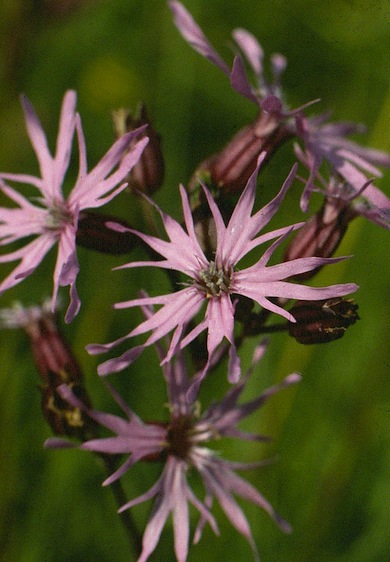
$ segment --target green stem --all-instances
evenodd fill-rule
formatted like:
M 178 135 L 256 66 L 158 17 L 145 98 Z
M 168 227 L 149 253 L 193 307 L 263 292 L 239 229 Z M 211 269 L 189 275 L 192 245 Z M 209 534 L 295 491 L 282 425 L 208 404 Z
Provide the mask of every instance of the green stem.
M 126 533 L 129 544 L 137 559 L 142 551 L 142 536 L 139 531 L 130 511 L 126 510 L 118 514 L 122 523 L 124 529 Z M 113 482 L 110 487 L 118 507 L 122 506 L 128 501 L 121 483 L 119 479 Z M 112 474 L 117 469 L 114 465 L 114 460 L 111 456 L 102 454 L 101 456 L 108 475 Z

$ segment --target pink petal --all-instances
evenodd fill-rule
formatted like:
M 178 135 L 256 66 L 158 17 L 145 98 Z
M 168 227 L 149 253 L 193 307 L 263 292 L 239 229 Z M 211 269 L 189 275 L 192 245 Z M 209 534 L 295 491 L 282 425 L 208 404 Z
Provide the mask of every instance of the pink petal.
M 252 102 L 258 104 L 258 99 L 255 94 L 253 88 L 248 80 L 246 70 L 243 62 L 240 56 L 236 56 L 233 61 L 232 69 L 230 75 L 230 82 L 233 89 L 238 93 L 248 99 Z
M 176 293 L 169 295 L 169 302 L 160 309 L 149 319 L 143 322 L 131 332 L 131 336 L 139 335 L 153 329 L 152 334 L 144 345 L 150 345 L 163 337 L 177 326 L 182 324 L 186 325 L 197 313 L 204 301 L 204 296 L 190 289 L 185 289 Z
M 233 37 L 248 61 L 258 80 L 262 80 L 263 70 L 263 65 L 264 53 L 262 48 L 253 34 L 242 28 L 238 28 L 233 31 Z
M 259 506 L 271 516 L 271 517 L 285 533 L 291 533 L 293 528 L 283 519 L 279 515 L 268 501 L 259 493 L 257 489 L 248 482 L 242 479 L 231 470 L 227 470 L 223 475 L 223 483 L 237 495 Z
M 163 489 L 157 505 L 155 503 L 155 509 L 146 527 L 143 537 L 143 549 L 140 557 L 137 562 L 145 562 L 156 547 L 169 514 L 172 508 L 172 503 L 175 501 L 173 483 L 174 485 L 175 472 L 178 468 L 173 458 L 169 457 L 164 470 L 162 481 Z
M 124 353 L 120 356 L 116 358 L 111 359 L 99 365 L 97 371 L 100 376 L 105 376 L 109 374 L 119 372 L 123 370 L 129 366 L 137 359 L 144 349 L 145 348 L 144 344 L 139 346 L 133 347 Z M 88 346 L 89 353 L 91 353 L 91 347 L 93 350 L 93 346 Z
M 199 53 L 221 69 L 225 74 L 229 75 L 229 70 L 227 66 L 213 48 L 201 30 L 187 10 L 183 6 L 180 2 L 172 0 L 168 2 L 168 4 L 174 16 L 174 22 L 179 31 L 187 42 Z
M 43 193 L 43 187 L 44 183 L 42 179 L 28 174 L 20 174 L 4 173 L 0 173 L 0 178 L 11 181 L 20 183 L 24 183 L 28 185 L 31 185 L 37 188 Z
M 61 186 L 69 161 L 75 125 L 75 113 L 76 95 L 74 91 L 68 91 L 65 95 L 63 100 L 60 121 L 59 130 L 57 138 L 57 149 L 55 158 L 53 158 L 48 147 L 46 136 L 38 117 L 33 107 L 26 97 L 21 96 L 21 101 L 25 114 L 27 131 L 40 166 L 41 175 L 43 180 L 41 190 L 45 197 L 50 200 L 56 197 L 62 198 L 62 193 Z
M 100 207 L 113 198 L 113 195 L 108 193 L 121 182 L 138 161 L 145 147 L 148 142 L 148 138 L 141 139 L 129 151 L 125 156 L 126 151 L 139 133 L 139 130 L 133 132 L 129 133 L 118 139 L 93 169 L 86 176 L 82 176 L 79 172 L 79 178 L 68 199 L 70 205 L 73 206 L 77 205 L 80 209 Z M 80 146 L 80 161 L 83 166 L 84 152 L 83 143 Z M 109 176 L 108 175 L 123 157 L 118 169 Z M 126 187 L 125 183 L 115 191 L 115 195 Z M 78 137 L 81 138 L 81 132 Z
M 232 345 L 234 342 L 234 337 L 233 333 L 234 329 L 234 309 L 229 295 L 225 293 L 219 298 L 210 298 L 207 308 L 206 316 L 208 320 L 208 327 L 207 346 L 209 357 L 213 352 L 225 336 Z
M 182 185 L 180 185 L 180 193 L 182 202 L 183 214 L 186 227 L 189 236 L 192 242 L 192 250 L 197 255 L 196 259 L 200 261 L 199 265 L 204 263 L 206 267 L 207 261 L 201 248 L 198 241 L 195 231 L 193 219 L 188 197 L 187 193 Z
M 21 102 L 25 115 L 26 126 L 29 137 L 38 161 L 39 163 L 41 175 L 44 181 L 44 185 L 42 187 L 42 191 L 49 196 L 59 194 L 51 192 L 52 180 L 53 159 L 48 147 L 46 137 L 40 121 L 33 107 L 27 98 L 23 94 L 21 97 Z
M 51 248 L 56 242 L 56 238 L 49 234 L 43 235 L 43 234 L 19 250 L 12 253 L 0 256 L 0 263 L 3 262 L 12 261 L 15 259 L 21 259 L 21 263 L 6 277 L 0 285 L 0 293 L 16 285 L 33 272 L 40 263 Z
M 54 159 L 54 176 L 53 181 L 55 188 L 55 193 L 62 196 L 62 191 L 61 186 L 68 167 L 71 154 L 71 150 L 75 126 L 75 121 L 76 117 L 75 112 L 77 96 L 75 91 L 70 90 L 66 92 L 62 105 L 59 128 L 57 139 L 56 153 Z
M 66 314 L 65 320 L 68 323 L 72 321 L 78 312 L 80 307 L 80 300 L 77 293 L 75 285 L 75 281 L 79 270 L 79 266 L 76 253 L 75 236 L 75 227 L 67 223 L 61 234 L 58 245 L 58 252 L 56 264 L 53 277 L 54 283 L 52 299 L 52 305 L 54 310 L 58 292 L 60 286 L 70 286 L 70 306 Z
M 184 474 L 184 471 L 181 466 L 176 469 L 172 493 L 174 497 L 173 522 L 174 530 L 174 549 L 178 562 L 186 562 L 188 553 L 189 531 L 189 514 L 187 496 L 186 491 L 187 487 Z

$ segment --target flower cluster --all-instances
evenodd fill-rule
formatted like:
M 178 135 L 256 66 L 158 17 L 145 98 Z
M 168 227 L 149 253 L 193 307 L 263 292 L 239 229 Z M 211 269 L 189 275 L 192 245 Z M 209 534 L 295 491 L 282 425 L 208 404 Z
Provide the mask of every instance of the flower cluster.
M 123 109 L 113 113 L 117 141 L 88 173 L 85 140 L 74 91 L 66 92 L 62 104 L 56 148 L 52 156 L 43 128 L 29 100 L 21 98 L 28 134 L 39 165 L 40 177 L 19 173 L 0 173 L 0 191 L 10 206 L 0 206 L 0 246 L 12 246 L 8 253 L 0 254 L 0 264 L 20 261 L 0 283 L 0 295 L 32 275 L 50 249 L 58 244 L 51 299 L 41 307 L 16 305 L 0 312 L 0 328 L 21 328 L 27 333 L 42 382 L 42 411 L 57 437 L 46 440 L 46 448 L 78 447 L 102 456 L 111 472 L 102 485 L 116 485 L 136 463 L 161 463 L 159 480 L 138 497 L 121 502 L 119 514 L 147 500 L 155 501 L 137 553 L 138 562 L 145 562 L 155 550 L 170 514 L 173 518 L 174 548 L 177 562 L 187 561 L 190 533 L 190 504 L 200 515 L 192 540 L 198 543 L 207 522 L 217 536 L 220 530 L 212 508 L 215 499 L 234 528 L 249 542 L 255 561 L 260 559 L 250 525 L 235 497 L 244 499 L 264 509 L 285 533 L 292 529 L 252 484 L 236 473 L 265 464 L 226 460 L 208 444 L 225 437 L 254 442 L 268 441 L 265 436 L 240 429 L 237 424 L 260 408 L 275 393 L 300 381 L 300 374 L 293 372 L 281 382 L 241 403 L 241 398 L 266 346 L 262 335 L 282 331 L 302 344 L 326 343 L 342 337 L 359 318 L 355 301 L 345 297 L 359 289 L 355 282 L 317 286 L 311 282 L 319 270 L 349 257 L 334 255 L 351 222 L 359 215 L 384 228 L 390 228 L 390 199 L 373 184 L 382 173 L 379 167 L 390 167 L 390 155 L 357 145 L 346 137 L 362 130 L 358 124 L 328 122 L 328 115 L 311 116 L 307 111 L 317 99 L 290 110 L 280 81 L 287 62 L 283 55 L 274 54 L 271 59 L 272 81 L 266 78 L 263 68 L 263 50 L 253 35 L 241 28 L 232 32 L 237 51 L 231 67 L 219 56 L 195 21 L 179 1 L 168 1 L 178 30 L 190 45 L 227 75 L 234 90 L 259 107 L 256 121 L 246 125 L 222 149 L 197 166 L 187 186 L 180 185 L 181 221 L 165 213 L 151 197 L 163 185 L 165 164 L 160 140 L 143 106 L 138 117 Z M 129 257 L 114 269 L 121 271 L 142 267 L 156 268 L 166 275 L 172 290 L 159 294 L 129 283 L 129 300 L 114 304 L 114 309 L 140 308 L 144 317 L 137 326 L 129 313 L 130 332 L 109 343 L 90 343 L 86 350 L 93 356 L 126 345 L 120 356 L 110 357 L 98 366 L 98 375 L 105 376 L 128 369 L 149 346 L 156 348 L 168 398 L 169 420 L 144 422 L 111 384 L 106 386 L 126 417 L 95 410 L 85 386 L 84 376 L 61 330 L 56 313 L 61 286 L 69 287 L 70 303 L 64 318 L 67 324 L 78 315 L 81 303 L 75 286 L 79 268 L 76 245 L 106 254 L 130 254 L 136 246 L 142 258 Z M 268 203 L 259 208 L 257 201 L 257 180 L 279 146 L 293 139 L 293 152 L 298 160 Z M 160 238 L 145 215 L 144 227 L 134 228 L 121 218 L 93 212 L 116 197 L 130 197 L 137 209 L 157 212 L 165 232 Z M 323 205 L 306 220 L 273 228 L 269 227 L 291 188 L 304 182 L 298 213 L 309 213 L 312 192 L 323 195 Z M 205 381 L 227 360 L 228 391 L 220 399 L 200 408 Z M 67 196 L 64 192 L 75 134 L 78 146 L 78 174 Z M 241 366 L 242 344 L 251 337 L 255 341 L 251 368 L 243 376 Z M 205 497 L 201 500 L 189 478 L 195 471 L 200 477 Z M 29 185 L 37 194 L 30 198 L 17 191 L 13 183 Z M 131 344 L 132 339 L 148 333 L 143 343 Z M 299 164 L 307 171 L 307 180 L 298 175 Z M 118 469 L 117 458 L 121 455 L 127 456 Z

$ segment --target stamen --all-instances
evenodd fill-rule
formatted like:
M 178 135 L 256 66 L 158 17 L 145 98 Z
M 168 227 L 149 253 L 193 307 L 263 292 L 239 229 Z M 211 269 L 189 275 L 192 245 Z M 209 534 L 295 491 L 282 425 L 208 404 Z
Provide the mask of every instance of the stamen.
M 206 293 L 206 297 L 209 298 L 219 296 L 223 293 L 229 293 L 230 282 L 231 280 L 229 275 L 225 272 L 223 268 L 217 269 L 216 265 L 214 261 L 210 261 L 208 269 L 200 270 L 199 275 L 200 279 L 198 287 Z

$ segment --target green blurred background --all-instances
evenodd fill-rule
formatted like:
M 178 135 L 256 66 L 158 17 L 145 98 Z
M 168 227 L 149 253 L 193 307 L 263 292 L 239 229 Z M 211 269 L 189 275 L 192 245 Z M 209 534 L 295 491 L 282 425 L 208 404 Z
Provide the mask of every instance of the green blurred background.
M 318 283 L 356 281 L 361 287 L 357 295 L 361 320 L 340 340 L 324 346 L 303 347 L 281 335 L 275 336 L 265 358 L 250 383 L 246 398 L 295 370 L 304 374 L 302 384 L 277 396 L 244 426 L 276 437 L 272 445 L 225 445 L 221 449 L 229 458 L 251 461 L 275 455 L 277 463 L 246 475 L 294 527 L 294 534 L 285 537 L 261 511 L 251 505 L 244 505 L 264 562 L 382 562 L 390 559 L 390 354 L 389 337 L 390 269 L 388 232 L 358 219 L 338 252 L 342 255 L 352 253 L 355 257 L 320 274 Z M 0 85 L 0 170 L 37 174 L 37 165 L 28 142 L 18 96 L 23 91 L 36 106 L 53 147 L 63 91 L 75 87 L 86 136 L 90 166 L 97 162 L 113 140 L 110 110 L 122 106 L 133 108 L 144 100 L 162 137 L 167 170 L 165 186 L 155 197 L 165 210 L 180 218 L 177 191 L 179 181 L 187 182 L 196 164 L 220 147 L 255 114 L 255 108 L 231 91 L 224 76 L 187 46 L 173 26 L 170 13 L 163 0 L 5 0 L 1 3 L 2 79 Z M 9 562 L 117 562 L 133 560 L 109 489 L 102 489 L 103 469 L 90 454 L 77 451 L 44 451 L 42 444 L 51 433 L 40 416 L 39 380 L 30 356 L 27 339 L 22 333 L 0 332 L 0 559 Z M 246 27 L 258 37 L 267 54 L 278 50 L 289 58 L 284 87 L 292 108 L 319 96 L 322 100 L 317 111 L 333 108 L 334 118 L 365 122 L 370 130 L 361 143 L 390 151 L 390 3 L 386 0 L 283 1 L 279 0 L 188 0 L 184 2 L 222 55 L 230 58 L 229 43 L 232 28 Z M 116 411 L 95 372 L 99 358 L 89 357 L 83 349 L 87 343 L 109 341 L 127 332 L 140 317 L 128 311 L 111 311 L 112 302 L 130 299 L 140 285 L 157 294 L 165 283 L 162 277 L 149 271 L 111 272 L 111 268 L 128 260 L 116 257 L 105 258 L 80 249 L 81 272 L 77 280 L 83 308 L 66 333 L 86 373 L 88 387 L 97 408 Z M 148 350 L 127 373 L 110 377 L 139 415 L 156 419 L 156 411 L 166 416 L 164 387 L 154 354 Z M 223 535 L 217 540 L 207 528 L 200 544 L 190 549 L 189 561 L 250 560 L 249 545 L 229 526 L 219 509 L 215 509 Z M 53 258 L 51 254 L 33 276 L 1 297 L 1 306 L 7 306 L 16 298 L 29 305 L 50 294 Z M 270 199 L 294 161 L 290 145 L 279 152 L 262 178 L 262 203 Z M 122 479 L 130 498 L 148 489 L 160 471 L 159 466 L 138 465 Z M 125 193 L 107 209 L 137 224 L 140 209 Z M 297 192 L 290 192 L 279 219 L 283 225 L 300 219 Z M 226 376 L 222 369 L 204 386 L 203 404 L 226 388 Z M 168 526 L 152 560 L 172 561 L 172 533 Z M 132 510 L 141 529 L 145 523 L 150 505 Z M 390 173 L 376 184 L 390 195 Z M 244 349 L 244 364 L 248 364 L 252 341 Z

